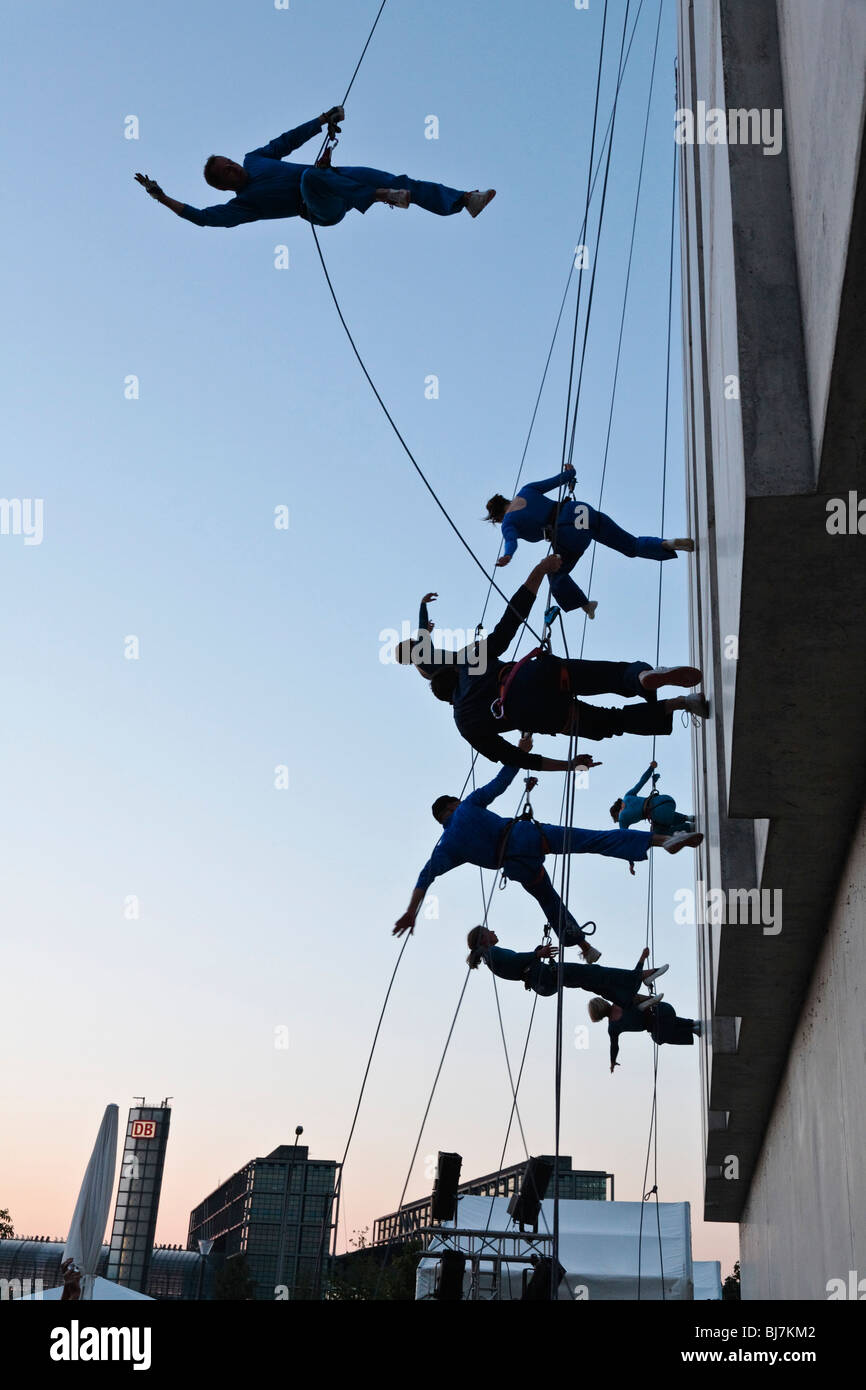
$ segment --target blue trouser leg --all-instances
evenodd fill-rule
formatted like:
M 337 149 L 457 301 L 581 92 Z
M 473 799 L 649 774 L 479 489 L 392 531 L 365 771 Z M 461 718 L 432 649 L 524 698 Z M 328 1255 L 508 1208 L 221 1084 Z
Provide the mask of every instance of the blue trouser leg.
M 641 985 L 641 970 L 626 970 L 579 963 L 564 962 L 562 967 L 564 987 L 582 989 L 625 1007 L 631 1004 Z M 528 979 L 531 988 L 544 997 L 556 993 L 558 968 L 556 964 L 548 965 L 538 961 L 530 967 Z
M 313 221 L 320 225 L 336 225 L 350 208 L 365 213 L 375 200 L 377 189 L 408 189 L 413 204 L 438 215 L 449 215 L 462 209 L 463 192 L 439 184 L 414 180 L 405 175 L 394 175 L 385 171 L 359 166 L 349 166 L 341 169 L 306 169 L 301 178 L 301 193 L 303 201 Z
M 593 853 L 633 862 L 645 860 L 651 846 L 652 832 L 628 830 L 595 831 L 574 827 L 567 827 L 542 824 L 540 829 L 546 840 L 551 854 Z
M 676 810 L 676 804 L 673 798 L 666 795 L 662 795 L 653 800 L 651 807 L 651 820 L 653 827 L 664 833 L 682 829 L 692 824 L 692 819 Z
M 620 527 L 608 516 L 585 503 L 568 500 L 562 507 L 556 533 L 556 550 L 563 560 L 563 567 L 550 581 L 551 593 L 558 604 L 567 612 L 585 605 L 588 600 L 586 595 L 569 573 L 593 540 L 631 558 L 645 558 L 660 561 L 676 558 L 676 553 L 662 547 L 662 538 L 645 536 L 635 537 Z
M 575 506 L 575 520 L 578 524 L 574 528 L 603 545 L 631 558 L 643 558 L 661 561 L 676 558 L 676 553 L 663 547 L 661 537 L 647 536 L 634 536 L 619 526 L 607 515 L 584 503 L 577 502 Z
M 527 874 L 511 873 L 508 859 L 505 864 L 506 877 L 515 879 L 539 904 L 547 922 L 555 933 L 563 947 L 582 943 L 585 939 L 576 920 L 565 905 L 546 872 L 540 866 L 533 875 Z

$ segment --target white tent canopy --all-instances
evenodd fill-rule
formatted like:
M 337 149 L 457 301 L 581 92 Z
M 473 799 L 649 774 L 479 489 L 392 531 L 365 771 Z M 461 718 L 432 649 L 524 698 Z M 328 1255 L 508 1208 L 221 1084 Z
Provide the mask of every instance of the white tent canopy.
M 110 1209 L 116 1162 L 118 1122 L 118 1106 L 110 1103 L 106 1108 L 76 1203 L 61 1263 L 70 1258 L 83 1272 L 82 1299 L 94 1297 L 93 1285 L 101 1255 L 103 1239 Z
M 694 1297 L 695 1301 L 715 1300 L 720 1301 L 722 1297 L 721 1265 L 719 1261 L 695 1261 L 693 1265 L 694 1273 Z
M 103 1237 L 108 1219 L 113 1191 L 117 1152 L 118 1108 L 115 1103 L 106 1107 L 77 1200 L 61 1262 L 71 1258 L 83 1274 L 81 1281 L 81 1300 L 150 1300 L 148 1296 L 100 1277 L 96 1273 L 101 1258 Z M 29 1297 L 55 1301 L 62 1300 L 62 1285 Z
M 694 1296 L 689 1203 L 658 1203 L 658 1220 L 655 1203 L 560 1200 L 560 1234 L 559 1257 L 567 1272 L 559 1293 L 559 1299 L 636 1300 L 639 1263 L 641 1300 L 690 1300 Z M 515 1233 L 516 1229 L 507 1213 L 508 1199 L 460 1195 L 455 1229 Z M 520 1299 L 526 1265 L 512 1263 L 503 1267 L 501 1298 Z M 437 1261 L 427 1257 L 420 1262 L 416 1284 L 416 1298 L 430 1298 L 433 1293 Z M 549 1198 L 543 1202 L 538 1234 L 552 1230 L 553 1201 Z M 481 1262 L 483 1277 L 480 1297 L 491 1298 L 492 1262 Z M 468 1264 L 464 1280 L 464 1296 L 469 1290 L 471 1272 Z M 467 1248 L 466 1238 L 448 1243 L 453 1248 Z M 549 1243 L 541 1252 L 551 1253 Z

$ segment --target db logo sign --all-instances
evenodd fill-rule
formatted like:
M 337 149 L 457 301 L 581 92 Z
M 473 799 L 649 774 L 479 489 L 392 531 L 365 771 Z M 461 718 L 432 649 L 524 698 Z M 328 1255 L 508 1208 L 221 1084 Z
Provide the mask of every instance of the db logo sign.
M 131 1132 L 131 1137 L 138 1139 L 151 1139 L 155 1137 L 156 1133 L 156 1121 L 132 1121 Z

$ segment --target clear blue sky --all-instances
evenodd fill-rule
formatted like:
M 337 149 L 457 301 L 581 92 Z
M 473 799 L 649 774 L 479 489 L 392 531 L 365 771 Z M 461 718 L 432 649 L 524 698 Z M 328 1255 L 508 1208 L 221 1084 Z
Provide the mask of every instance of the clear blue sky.
M 441 627 L 474 628 L 486 584 L 426 496 L 360 374 L 331 305 L 308 226 L 296 219 L 225 231 L 194 228 L 149 200 L 132 179 L 139 168 L 197 206 L 220 200 L 200 177 L 209 152 L 242 153 L 340 100 L 375 12 L 373 0 L 292 0 L 289 10 L 231 0 L 127 7 L 96 1 L 19 8 L 5 61 L 5 496 L 44 499 L 43 543 L 2 535 L 4 681 L 2 843 L 6 914 L 4 1068 L 3 1192 L 19 1231 L 63 1234 L 104 1103 L 175 1097 L 159 1240 L 185 1242 L 188 1211 L 220 1178 L 304 1128 L 314 1156 L 339 1158 L 397 944 L 389 932 L 437 835 L 429 802 L 463 783 L 469 757 L 448 716 L 414 673 L 380 662 L 380 632 L 414 620 L 419 594 L 435 588 Z M 480 521 L 485 498 L 512 485 L 582 214 L 602 4 L 390 0 L 351 96 L 337 159 L 499 192 L 479 221 L 374 208 L 320 234 L 331 272 L 361 350 L 400 426 L 472 546 L 492 565 L 499 535 Z M 403 962 L 347 1169 L 344 1211 L 349 1232 L 395 1206 L 464 971 L 465 931 L 479 919 L 478 874 L 467 868 L 438 883 L 439 920 L 421 922 Z M 660 508 L 674 53 L 673 5 L 667 0 L 604 506 L 632 531 L 655 532 Z M 579 493 L 596 502 L 658 3 L 645 0 L 621 98 L 576 447 Z M 473 977 L 408 1191 L 426 1191 L 425 1157 L 440 1148 L 462 1151 L 467 1176 L 497 1166 L 510 1100 L 489 975 Z M 639 1197 L 651 1097 L 652 1048 L 629 1039 L 612 1079 L 601 1027 L 588 1050 L 566 1049 L 563 1147 L 577 1165 L 614 1171 L 620 1198 Z M 733 1261 L 733 1228 L 702 1228 L 698 1049 L 661 1052 L 660 1188 L 663 1199 L 692 1201 L 697 1254 Z M 603 552 L 596 559 L 589 657 L 653 658 L 656 567 Z M 647 869 L 584 859 L 572 874 L 578 916 L 597 918 L 605 964 L 631 964 L 643 945 Z M 673 923 L 673 893 L 692 884 L 692 856 L 657 862 L 657 955 L 672 962 L 665 992 L 684 1014 L 696 1010 L 694 929 Z M 540 1000 L 521 1108 L 531 1151 L 551 1150 L 554 1005 Z M 577 799 L 579 824 L 609 827 L 608 805 L 646 766 L 650 742 L 627 738 L 599 746 L 603 764 Z M 559 341 L 523 481 L 557 471 L 565 401 L 567 331 Z M 688 650 L 685 558 L 665 567 L 662 661 L 680 660 Z M 504 943 L 528 949 L 540 938 L 536 906 L 515 885 L 496 897 L 494 923 Z M 675 320 L 668 535 L 684 530 L 678 316 Z M 690 808 L 690 734 L 678 724 L 658 752 L 666 787 Z M 531 1004 L 522 989 L 501 988 L 509 1039 L 518 1048 Z M 558 819 L 562 775 L 546 775 L 533 801 L 541 819 Z M 525 546 L 504 576 L 514 586 L 543 552 Z M 587 1020 L 583 995 L 567 999 L 567 1036 Z M 290 507 L 290 530 L 273 529 L 277 505 Z M 275 766 L 288 766 L 290 790 L 274 789 Z M 129 374 L 139 377 L 139 400 L 123 396 Z M 124 659 L 127 637 L 139 638 L 140 659 Z M 275 247 L 285 244 L 291 267 L 275 269 Z M 128 896 L 140 899 L 139 920 L 123 916 Z M 425 139 L 427 116 L 439 117 L 439 139 Z M 624 5 L 613 0 L 610 21 L 618 36 Z M 139 139 L 124 138 L 126 117 L 139 119 Z M 429 375 L 439 377 L 439 399 L 424 398 Z

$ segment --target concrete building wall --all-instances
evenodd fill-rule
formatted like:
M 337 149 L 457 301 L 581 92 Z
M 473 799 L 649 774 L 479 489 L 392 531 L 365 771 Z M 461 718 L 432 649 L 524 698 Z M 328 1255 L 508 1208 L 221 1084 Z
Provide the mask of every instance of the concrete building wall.
M 741 1228 L 741 1274 L 743 1298 L 820 1300 L 827 1297 L 827 1281 L 839 1277 L 847 1282 L 851 1269 L 866 1277 L 866 939 L 866 812 L 864 808 L 823 947 L 816 965 L 755 1173 Z
M 855 0 L 820 7 L 803 0 L 679 0 L 679 108 L 782 112 L 782 144 L 774 155 L 753 144 L 684 144 L 680 162 L 688 511 L 697 543 L 690 592 L 693 657 L 702 668 L 713 717 L 695 732 L 695 805 L 706 840 L 698 862 L 698 898 L 760 888 L 783 906 L 780 921 L 699 917 L 696 930 L 702 1015 L 712 1021 L 702 1045 L 707 1220 L 743 1221 L 743 1286 L 745 1297 L 825 1298 L 827 1281 L 866 1264 L 862 1230 L 852 1214 L 865 1200 L 866 1054 L 861 1009 L 864 974 L 862 918 L 866 857 L 861 819 L 866 787 L 866 536 L 829 534 L 826 510 L 833 496 L 866 489 L 866 184 L 863 131 L 866 84 L 866 2 Z

